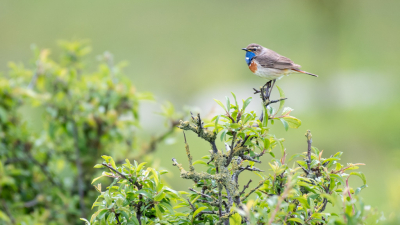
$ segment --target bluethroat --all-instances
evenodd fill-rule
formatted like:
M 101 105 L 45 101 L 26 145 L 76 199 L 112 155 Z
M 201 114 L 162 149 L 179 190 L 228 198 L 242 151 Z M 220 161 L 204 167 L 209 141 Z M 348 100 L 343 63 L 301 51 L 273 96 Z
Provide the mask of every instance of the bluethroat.
M 280 55 L 273 51 L 260 45 L 253 43 L 242 49 L 246 51 L 246 62 L 250 70 L 256 75 L 269 81 L 259 90 L 253 89 L 257 92 L 254 93 L 262 93 L 262 98 L 264 101 L 269 99 L 272 89 L 277 79 L 281 79 L 284 75 L 288 75 L 292 73 L 300 73 L 307 74 L 312 76 L 319 77 L 317 75 L 304 71 L 300 69 L 300 65 L 296 64 L 288 58 Z M 280 100 L 269 102 L 270 103 L 274 103 Z

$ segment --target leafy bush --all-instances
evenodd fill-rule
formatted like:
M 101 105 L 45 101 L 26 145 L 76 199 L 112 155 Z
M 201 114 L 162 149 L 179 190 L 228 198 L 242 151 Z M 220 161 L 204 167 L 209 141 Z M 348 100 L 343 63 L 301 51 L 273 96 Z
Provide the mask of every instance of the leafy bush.
M 117 159 L 138 158 L 155 149 L 157 143 L 167 137 L 173 131 L 173 127 L 168 130 L 166 134 L 153 138 L 151 143 L 142 149 L 138 148 L 134 137 L 138 127 L 138 108 L 141 100 L 153 98 L 150 94 L 137 92 L 128 79 L 123 76 L 122 69 L 126 63 L 113 64 L 113 55 L 107 52 L 100 56 L 98 67 L 93 73 L 87 69 L 85 57 L 91 50 L 87 42 L 67 42 L 61 41 L 61 59 L 56 61 L 50 58 L 50 50 L 40 50 L 33 45 L 34 61 L 32 67 L 10 62 L 10 73 L 0 76 L 0 210 L 0 223 L 15 224 L 80 224 L 79 218 L 88 216 L 90 203 L 96 198 L 95 190 L 89 185 L 96 172 L 93 167 L 99 157 L 104 154 L 112 155 Z M 37 132 L 26 124 L 23 118 L 30 113 L 44 116 L 32 122 L 40 128 Z
M 262 117 L 258 118 L 255 112 L 245 111 L 252 98 L 243 101 L 241 108 L 233 94 L 234 104 L 226 97 L 226 106 L 216 99 L 218 104 L 226 111 L 205 124 L 198 113 L 191 121 L 181 121 L 178 127 L 184 131 L 191 131 L 210 144 L 210 154 L 194 162 L 191 155 L 189 146 L 185 136 L 186 152 L 190 168 L 186 170 L 173 158 L 173 164 L 179 169 L 181 178 L 193 180 L 194 185 L 189 192 L 175 191 L 163 184 L 160 177 L 166 171 L 157 171 L 152 168 L 144 168 L 144 163 L 139 164 L 127 162 L 121 166 L 117 166 L 112 158 L 103 155 L 105 162 L 94 167 L 105 168 L 103 175 L 114 179 L 111 185 L 103 191 L 100 183 L 95 188 L 101 193 L 92 207 L 98 208 L 89 220 L 84 219 L 88 224 L 253 224 L 374 224 L 382 220 L 379 213 L 363 203 L 359 193 L 367 187 L 364 173 L 354 172 L 361 164 L 353 164 L 343 165 L 339 162 L 342 152 L 328 157 L 323 156 L 323 152 L 312 146 L 312 136 L 310 131 L 306 132 L 306 151 L 288 158 L 284 145 L 284 140 L 270 133 L 271 125 L 280 120 L 286 128 L 298 128 L 301 124 L 300 120 L 290 115 L 292 109 L 284 107 L 284 101 L 280 102 L 278 110 L 270 106 L 264 108 Z M 251 179 L 242 187 L 237 180 L 244 172 L 251 172 L 260 176 L 260 181 L 250 189 Z M 255 166 L 264 155 L 271 155 L 269 175 Z M 364 182 L 361 187 L 353 188 L 348 185 L 349 178 L 358 177 Z M 207 171 L 198 172 L 193 166 L 197 164 L 207 165 Z M 217 149 L 216 140 L 224 141 L 226 149 Z M 282 100 L 285 96 L 279 87 Z M 291 163 L 296 157 L 301 159 Z

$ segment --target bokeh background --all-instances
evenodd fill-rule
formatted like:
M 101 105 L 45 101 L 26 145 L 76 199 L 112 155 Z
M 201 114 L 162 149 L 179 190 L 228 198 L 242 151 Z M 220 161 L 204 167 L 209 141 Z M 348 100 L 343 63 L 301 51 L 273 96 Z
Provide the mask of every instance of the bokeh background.
M 75 0 L 65 1 L 2 1 L 0 3 L 0 71 L 7 71 L 8 61 L 28 62 L 32 55 L 29 46 L 34 43 L 41 47 L 56 49 L 56 41 L 62 39 L 90 39 L 93 46 L 92 58 L 106 50 L 112 52 L 117 60 L 126 60 L 130 63 L 125 72 L 140 91 L 149 91 L 155 94 L 157 101 L 142 105 L 142 138 L 154 133 L 161 133 L 164 128 L 162 118 L 153 113 L 159 110 L 159 104 L 169 100 L 179 109 L 187 105 L 198 107 L 203 114 L 212 114 L 217 105 L 212 98 L 223 99 L 233 91 L 241 98 L 254 97 L 251 106 L 255 110 L 260 110 L 260 100 L 252 92 L 252 87 L 258 87 L 264 84 L 263 80 L 251 74 L 244 61 L 244 53 L 240 49 L 254 42 L 274 50 L 302 65 L 304 70 L 320 75 L 317 79 L 304 75 L 292 75 L 277 82 L 288 98 L 286 105 L 296 109 L 292 114 L 302 120 L 302 127 L 285 132 L 282 126 L 275 125 L 272 132 L 286 139 L 285 145 L 290 155 L 306 149 L 304 134 L 308 128 L 313 132 L 314 145 L 328 155 L 340 151 L 344 151 L 343 162 L 366 163 L 361 169 L 366 175 L 369 187 L 363 191 L 362 196 L 366 203 L 384 211 L 386 217 L 390 217 L 400 210 L 400 95 L 399 55 L 400 51 L 400 1 L 346 0 L 232 1 L 82 1 Z M 162 144 L 155 154 L 155 163 L 171 171 L 168 180 L 175 190 L 186 190 L 192 184 L 179 178 L 176 168 L 172 168 L 170 158 L 175 157 L 181 162 L 186 162 L 181 135 L 177 135 L 175 144 Z M 189 136 L 189 142 L 194 150 L 194 158 L 204 156 L 209 148 L 206 143 L 196 142 L 194 136 Z M 33 131 L 41 128 L 35 120 L 40 116 L 29 113 L 26 117 Z M 362 182 L 354 178 L 354 184 L 359 187 Z M 277 96 L 276 89 L 272 95 Z

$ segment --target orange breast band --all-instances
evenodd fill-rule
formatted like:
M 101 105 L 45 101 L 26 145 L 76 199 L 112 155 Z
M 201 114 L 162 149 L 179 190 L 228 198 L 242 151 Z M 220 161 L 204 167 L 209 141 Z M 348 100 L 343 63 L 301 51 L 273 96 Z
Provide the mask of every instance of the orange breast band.
M 249 68 L 254 74 L 257 70 L 257 64 L 253 61 L 255 60 L 253 60 L 250 65 Z

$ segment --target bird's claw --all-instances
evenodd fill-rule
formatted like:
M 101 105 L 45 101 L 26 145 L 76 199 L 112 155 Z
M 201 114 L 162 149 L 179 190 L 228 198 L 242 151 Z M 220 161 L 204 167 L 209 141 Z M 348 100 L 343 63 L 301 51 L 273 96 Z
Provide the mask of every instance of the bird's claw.
M 261 90 L 258 90 L 254 88 L 252 89 L 256 92 L 253 93 L 256 94 L 261 93 Z
M 271 104 L 279 102 L 288 99 L 286 98 L 281 98 L 277 100 L 272 100 L 266 99 L 265 103 L 264 101 L 265 106 L 267 106 Z

